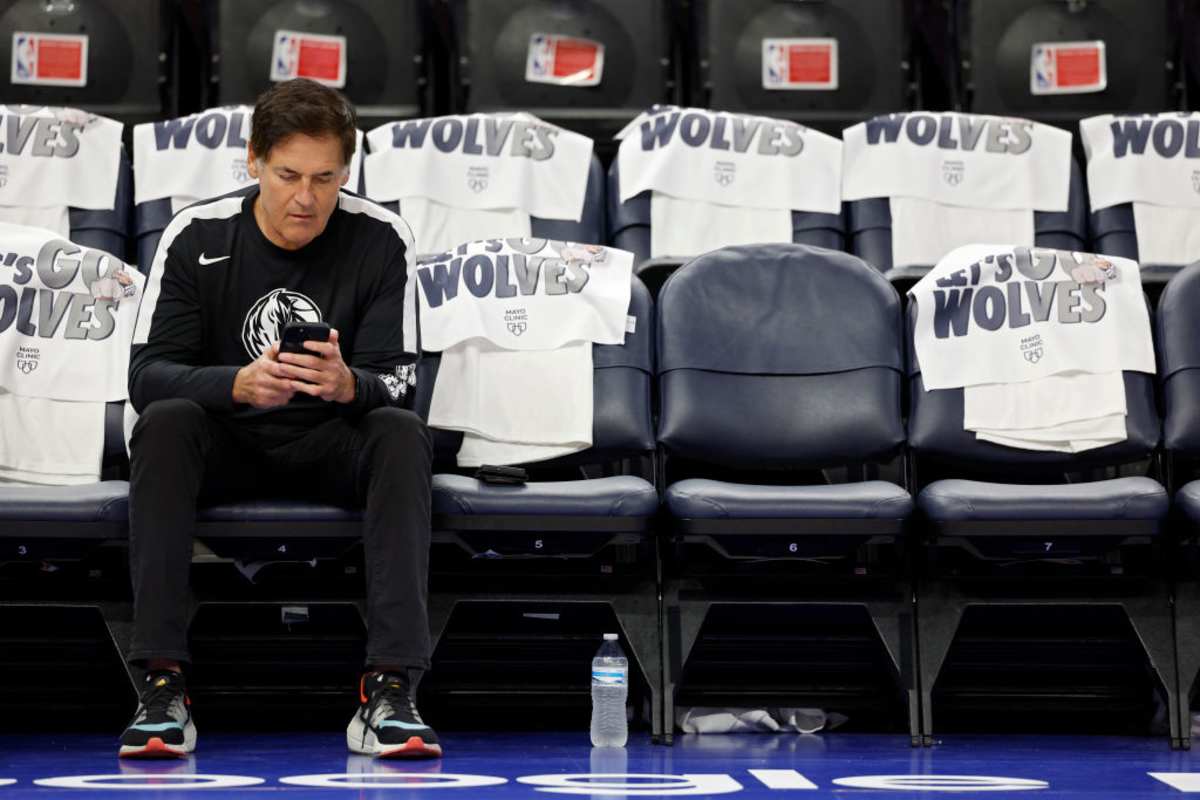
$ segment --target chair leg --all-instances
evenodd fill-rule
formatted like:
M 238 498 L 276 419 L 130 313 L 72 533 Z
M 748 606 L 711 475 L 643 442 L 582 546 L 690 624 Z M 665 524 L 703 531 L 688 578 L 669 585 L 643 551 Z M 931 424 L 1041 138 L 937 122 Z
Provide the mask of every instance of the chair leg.
M 1170 742 L 1172 749 L 1184 749 L 1183 739 L 1188 738 L 1188 729 L 1181 729 L 1180 686 L 1171 602 L 1165 586 L 1150 596 L 1126 599 L 1122 605 L 1167 696 Z
M 129 663 L 127 657 L 131 649 L 133 630 L 133 617 L 132 604 L 127 602 L 101 603 L 99 610 L 111 640 L 118 654 L 135 697 L 139 695 L 144 674 L 144 670 Z
M 676 687 L 688 658 L 698 638 L 698 634 L 711 606 L 711 602 L 700 600 L 681 600 L 681 587 L 677 582 L 663 588 L 665 623 L 663 634 L 663 709 L 664 741 L 670 745 L 673 741 L 675 711 L 674 706 Z
M 926 586 L 918 597 L 916 603 L 918 670 L 918 684 L 920 688 L 922 733 L 921 742 L 925 747 L 933 744 L 932 692 L 960 623 L 966 603 L 946 587 L 933 583 Z
M 1180 581 L 1176 586 L 1174 611 L 1177 660 L 1177 678 L 1179 709 L 1180 748 L 1190 749 L 1191 713 L 1190 697 L 1200 669 L 1200 584 L 1195 581 Z
M 894 602 L 872 602 L 867 604 L 867 611 L 886 648 L 896 670 L 901 688 L 907 698 L 911 746 L 918 747 L 923 744 L 920 710 L 921 702 L 920 689 L 915 661 L 916 641 L 916 630 L 913 595 L 910 585 L 904 584 L 899 587 L 901 598 Z
M 640 668 L 643 678 L 650 690 L 652 740 L 659 742 L 664 735 L 663 718 L 663 686 L 661 617 L 659 607 L 658 587 L 654 581 L 649 581 L 632 592 L 611 597 L 611 606 L 631 648 L 631 655 Z

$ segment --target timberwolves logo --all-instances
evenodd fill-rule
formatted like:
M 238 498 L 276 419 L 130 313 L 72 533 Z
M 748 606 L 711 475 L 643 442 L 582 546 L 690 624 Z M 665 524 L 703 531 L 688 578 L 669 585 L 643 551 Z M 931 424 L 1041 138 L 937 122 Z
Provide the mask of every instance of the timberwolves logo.
M 257 300 L 246 314 L 242 330 L 242 342 L 251 359 L 259 358 L 270 345 L 279 340 L 283 327 L 289 322 L 321 322 L 322 316 L 321 311 L 311 299 L 302 294 L 279 287 Z

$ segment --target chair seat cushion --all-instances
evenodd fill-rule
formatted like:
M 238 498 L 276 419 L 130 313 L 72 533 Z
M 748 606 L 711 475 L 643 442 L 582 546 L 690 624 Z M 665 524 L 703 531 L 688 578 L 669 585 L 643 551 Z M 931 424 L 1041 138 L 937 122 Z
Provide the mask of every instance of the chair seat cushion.
M 124 481 L 102 481 L 91 484 L 64 486 L 34 486 L 0 485 L 0 520 L 29 522 L 48 521 L 77 522 L 104 522 L 124 525 L 128 518 L 128 483 Z
M 438 474 L 433 477 L 433 510 L 435 514 L 478 515 L 578 516 L 585 517 L 647 517 L 654 514 L 659 504 L 653 484 L 634 476 L 616 476 L 570 481 L 530 482 L 523 485 L 488 484 L 474 478 L 452 474 Z
M 740 484 L 704 479 L 686 479 L 671 485 L 666 491 L 666 504 L 672 515 L 680 519 L 762 519 L 773 518 L 796 519 L 904 519 L 913 511 L 912 497 L 902 488 L 887 481 L 873 481 L 828 485 L 785 486 Z
M 1070 484 L 1032 485 L 1006 484 L 954 479 L 937 481 L 925 488 L 918 496 L 917 504 L 921 511 L 931 519 L 942 522 L 1030 520 L 1126 520 L 1159 521 L 1165 517 L 1169 504 L 1166 489 L 1155 480 L 1144 477 L 1128 477 L 1108 480 Z
M 279 522 L 316 523 L 357 522 L 362 519 L 362 512 L 330 505 L 318 504 L 296 500 L 249 500 L 239 502 L 223 503 L 198 509 L 197 520 L 201 523 L 256 523 Z
M 1175 499 L 1176 505 L 1183 514 L 1193 523 L 1200 523 L 1200 480 L 1195 480 L 1186 484 L 1178 490 Z

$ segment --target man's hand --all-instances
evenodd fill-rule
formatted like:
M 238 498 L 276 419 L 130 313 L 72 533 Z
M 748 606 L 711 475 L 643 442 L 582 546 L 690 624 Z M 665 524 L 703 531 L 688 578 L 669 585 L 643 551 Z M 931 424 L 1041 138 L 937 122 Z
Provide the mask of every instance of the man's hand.
M 331 330 L 328 342 L 304 341 L 304 348 L 313 354 L 280 353 L 278 357 L 284 376 L 290 379 L 292 389 L 324 400 L 348 404 L 355 399 L 355 376 L 343 360 L 340 350 L 338 331 Z
M 279 343 L 275 342 L 259 358 L 239 370 L 236 375 L 232 393 L 234 402 L 248 404 L 256 408 L 265 409 L 283 405 L 290 401 L 296 390 L 289 375 L 284 373 L 284 366 L 278 362 Z

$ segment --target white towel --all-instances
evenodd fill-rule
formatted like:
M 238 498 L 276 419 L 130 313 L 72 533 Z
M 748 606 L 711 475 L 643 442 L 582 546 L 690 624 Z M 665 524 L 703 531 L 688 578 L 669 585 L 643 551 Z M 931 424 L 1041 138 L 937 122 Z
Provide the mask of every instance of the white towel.
M 677 198 L 656 191 L 651 194 L 651 256 L 690 257 L 728 246 L 746 244 L 792 242 L 792 211 L 785 209 L 767 209 L 718 205 L 703 201 Z
M 1002 241 L 1029 246 L 1034 245 L 1034 215 L 1030 209 L 984 209 L 955 206 L 915 197 L 898 196 L 891 198 L 893 268 L 934 265 L 946 254 L 962 246 L 982 241 Z
M 1123 371 L 1155 372 L 1155 362 L 1148 317 L 1136 262 L 1125 259 L 1007 245 L 973 245 L 957 249 L 941 260 L 910 292 L 919 309 L 913 343 L 926 390 L 964 388 L 964 429 L 976 432 L 978 439 L 1026 449 L 1079 452 L 1126 439 Z
M 574 342 L 550 351 L 508 351 L 481 339 L 472 339 L 443 351 L 431 402 L 429 424 L 433 427 L 465 433 L 457 459 L 458 466 L 506 465 L 541 461 L 587 449 L 592 443 L 593 395 L 592 342 Z
M 518 209 L 460 209 L 421 197 L 411 197 L 400 201 L 399 212 L 412 229 L 422 255 L 448 251 L 463 242 L 489 238 L 528 238 L 531 234 L 530 214 Z

